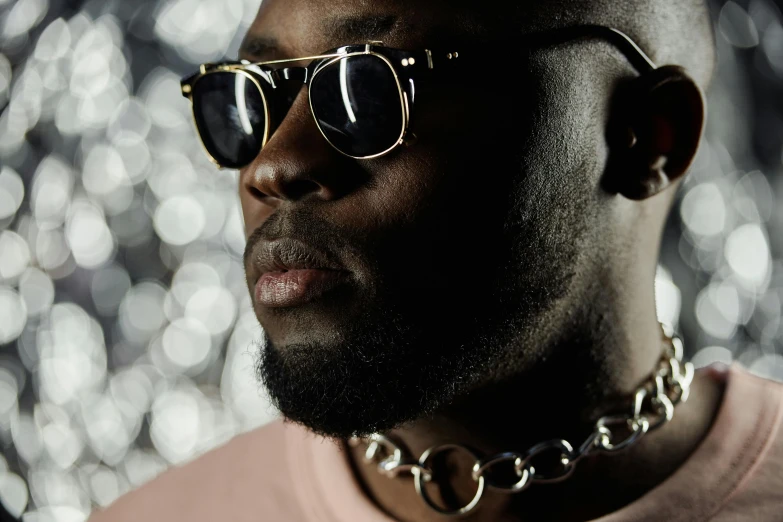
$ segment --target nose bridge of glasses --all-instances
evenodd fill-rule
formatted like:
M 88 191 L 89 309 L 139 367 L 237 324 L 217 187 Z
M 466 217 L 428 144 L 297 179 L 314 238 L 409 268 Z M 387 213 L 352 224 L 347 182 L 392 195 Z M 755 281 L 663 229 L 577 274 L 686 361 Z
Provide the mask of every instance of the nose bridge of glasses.
M 275 81 L 293 81 L 300 82 L 305 85 L 309 83 L 310 77 L 310 72 L 308 67 L 286 67 L 273 70 L 269 73 Z

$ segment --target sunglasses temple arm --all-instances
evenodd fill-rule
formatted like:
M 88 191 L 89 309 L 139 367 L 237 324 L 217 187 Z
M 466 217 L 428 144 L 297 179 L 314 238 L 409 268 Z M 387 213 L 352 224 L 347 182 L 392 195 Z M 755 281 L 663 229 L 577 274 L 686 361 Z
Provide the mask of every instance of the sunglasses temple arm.
M 527 34 L 501 45 L 497 44 L 486 46 L 472 46 L 468 48 L 436 49 L 425 51 L 429 69 L 435 70 L 452 67 L 460 63 L 469 62 L 473 65 L 483 62 L 493 62 L 509 53 L 502 48 L 513 51 L 520 48 L 532 48 L 552 46 L 561 44 L 574 40 L 588 38 L 599 38 L 605 40 L 618 48 L 640 74 L 656 69 L 656 65 L 650 57 L 626 34 L 616 29 L 604 26 L 592 25 L 582 25 L 566 27 L 544 32 Z

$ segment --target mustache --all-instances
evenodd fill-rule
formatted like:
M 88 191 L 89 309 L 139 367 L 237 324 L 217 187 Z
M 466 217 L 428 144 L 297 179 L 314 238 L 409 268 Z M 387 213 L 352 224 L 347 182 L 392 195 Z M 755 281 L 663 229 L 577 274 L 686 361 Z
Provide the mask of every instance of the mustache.
M 261 240 L 270 242 L 282 238 L 288 238 L 300 241 L 339 259 L 339 253 L 347 251 L 358 251 L 344 230 L 322 218 L 315 216 L 309 208 L 295 208 L 288 210 L 278 210 L 271 215 L 257 228 L 251 233 L 246 243 L 243 258 L 246 267 L 250 261 L 250 257 Z

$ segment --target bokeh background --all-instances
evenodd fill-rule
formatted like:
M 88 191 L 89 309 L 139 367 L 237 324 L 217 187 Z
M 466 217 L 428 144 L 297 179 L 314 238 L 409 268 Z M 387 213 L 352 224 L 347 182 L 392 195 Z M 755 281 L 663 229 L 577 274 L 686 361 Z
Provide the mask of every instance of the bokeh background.
M 276 416 L 253 377 L 253 340 L 261 337 L 244 284 L 241 262 L 244 240 L 235 189 L 236 173 L 217 171 L 206 159 L 193 129 L 187 101 L 180 96 L 179 78 L 200 63 L 233 56 L 260 0 L 0 0 L 0 445 L 0 501 L 13 514 L 31 522 L 78 521 L 174 464 L 180 464 Z M 783 97 L 783 18 L 780 0 L 713 1 L 719 56 L 718 76 L 709 96 L 709 117 L 705 141 L 668 224 L 656 283 L 660 318 L 679 325 L 694 364 L 738 360 L 757 374 L 783 380 L 781 305 L 783 298 Z

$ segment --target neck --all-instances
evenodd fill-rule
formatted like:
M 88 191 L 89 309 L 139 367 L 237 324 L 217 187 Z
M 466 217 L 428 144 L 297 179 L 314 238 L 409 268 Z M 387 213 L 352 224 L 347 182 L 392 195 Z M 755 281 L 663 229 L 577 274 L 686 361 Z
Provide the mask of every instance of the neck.
M 510 451 L 524 452 L 535 444 L 552 439 L 564 439 L 576 447 L 593 432 L 595 421 L 603 414 L 629 411 L 633 393 L 653 372 L 664 348 L 660 327 L 655 318 L 654 301 L 633 296 L 637 310 L 626 310 L 621 314 L 608 314 L 606 309 L 596 312 L 595 301 L 590 301 L 593 310 L 583 314 L 583 328 L 562 328 L 543 344 L 547 357 L 541 357 L 529 371 L 510 370 L 508 376 L 488 383 L 438 413 L 386 434 L 408 449 L 415 460 L 430 447 L 452 442 L 474 449 L 479 457 Z M 583 459 L 571 477 L 561 483 L 534 485 L 535 494 L 529 490 L 510 495 L 486 489 L 480 507 L 463 520 L 480 522 L 491 520 L 540 520 L 583 521 L 611 512 L 631 502 L 662 481 L 684 462 L 707 433 L 720 402 L 721 391 L 718 385 L 698 374 L 692 385 L 691 399 L 676 408 L 673 420 L 626 451 L 610 456 L 600 455 Z M 390 478 L 379 473 L 376 465 L 362 459 L 366 445 L 350 449 L 355 469 L 368 494 L 384 510 L 399 521 L 433 520 L 433 514 L 416 494 L 409 473 Z M 458 505 L 465 505 L 476 491 L 476 483 L 471 477 L 472 460 L 456 454 L 448 460 L 447 488 L 453 488 L 453 496 L 432 494 L 436 500 L 452 499 Z

